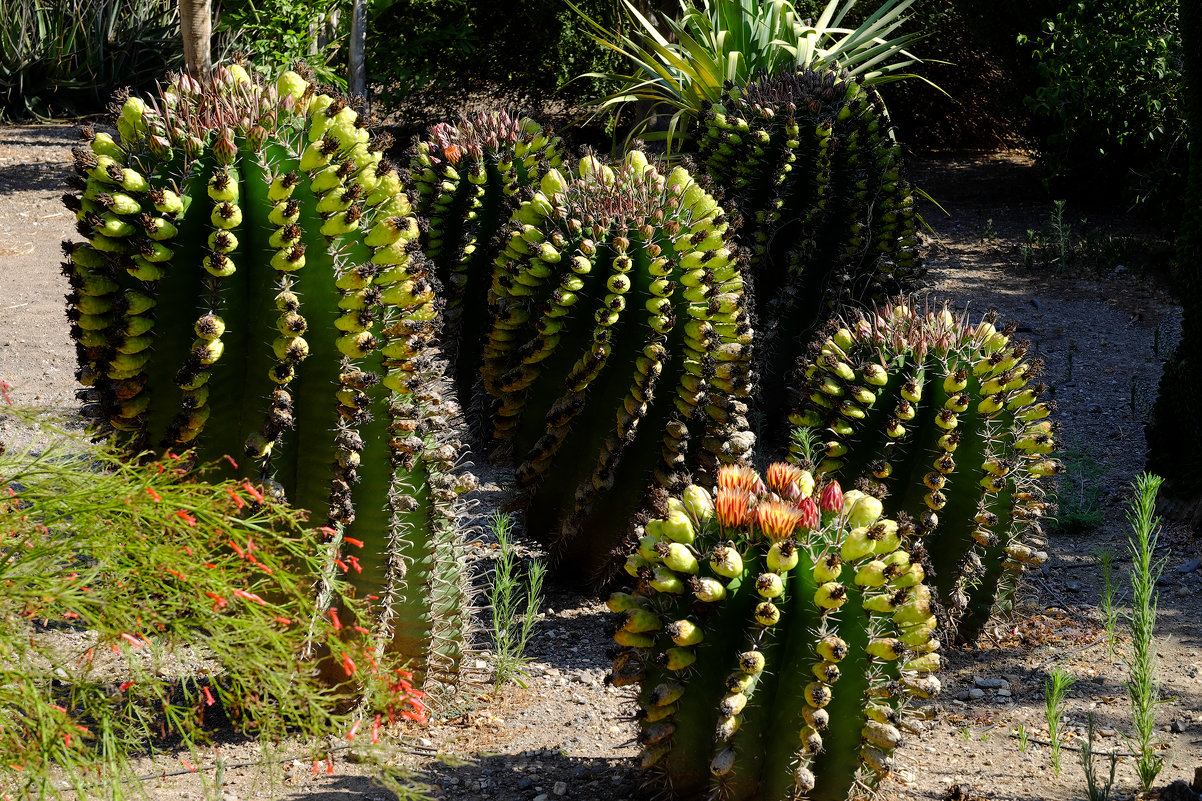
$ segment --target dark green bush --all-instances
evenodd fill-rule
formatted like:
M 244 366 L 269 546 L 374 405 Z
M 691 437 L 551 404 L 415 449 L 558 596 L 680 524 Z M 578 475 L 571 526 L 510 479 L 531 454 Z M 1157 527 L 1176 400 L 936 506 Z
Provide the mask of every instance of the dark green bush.
M 1130 201 L 1147 204 L 1151 210 L 1175 206 L 1180 194 L 1186 148 L 1181 102 L 1181 45 L 1179 40 L 1175 0 L 1099 0 L 1095 2 L 1075 2 L 1045 21 L 1039 34 L 1019 37 L 1036 61 L 1042 82 L 1026 100 L 1052 181 L 1070 181 L 1093 193 L 1100 189 L 1125 191 Z
M 349 5 L 338 0 L 223 0 L 216 14 L 217 52 L 240 52 L 253 61 L 255 69 L 265 75 L 274 76 L 290 67 L 298 60 L 303 60 L 312 68 L 318 80 L 345 89 L 346 53 L 342 46 L 349 22 Z M 338 12 L 341 6 L 348 6 L 348 13 L 339 16 Z
M 387 97 L 399 97 L 426 86 L 462 86 L 478 80 L 497 81 L 536 91 L 549 91 L 559 88 L 580 73 L 604 68 L 611 57 L 584 34 L 584 25 L 561 0 L 375 0 L 370 8 L 368 68 L 371 80 L 383 86 Z M 613 27 L 620 21 L 618 0 L 584 0 L 578 5 L 593 18 Z

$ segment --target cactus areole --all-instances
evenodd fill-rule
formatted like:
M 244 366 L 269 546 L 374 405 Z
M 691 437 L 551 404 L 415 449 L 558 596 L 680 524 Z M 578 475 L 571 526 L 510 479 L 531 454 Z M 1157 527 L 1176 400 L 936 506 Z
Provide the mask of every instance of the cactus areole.
M 959 637 L 972 641 L 983 628 L 996 604 L 1010 599 L 1024 565 L 1044 563 L 1040 518 L 1050 511 L 1041 479 L 1061 469 L 1048 455 L 1053 449 L 1050 403 L 1038 401 L 1045 385 L 1035 382 L 1040 362 L 1023 360 L 1029 345 L 1010 341 L 1012 329 L 996 330 L 993 315 L 974 327 L 946 310 L 924 311 L 899 303 L 840 328 L 800 364 L 800 407 L 789 417 L 795 427 L 808 431 L 818 444 L 809 456 L 797 442 L 791 458 L 803 466 L 812 460 L 817 473 L 882 497 L 886 515 L 910 514 L 930 556 L 939 600 L 959 624 Z
M 346 101 L 317 92 L 297 73 L 284 73 L 275 85 L 261 85 L 237 67 L 217 69 L 200 82 L 183 75 L 147 103 L 131 97 L 117 119 L 120 141 L 85 129 L 86 144 L 75 149 L 76 193 L 64 197 L 86 241 L 66 244 L 70 316 L 87 410 L 98 428 L 128 438 L 131 448 L 194 452 L 205 463 L 229 455 L 244 474 L 310 512 L 312 522 L 330 526 L 333 560 L 363 594 L 379 596 L 377 642 L 414 658 L 431 678 L 450 679 L 456 672 L 467 621 L 455 551 L 456 496 L 471 480 L 455 477 L 454 406 L 442 397 L 441 370 L 431 346 L 440 315 L 435 282 L 416 248 L 418 228 L 396 171 L 382 157 L 383 137 L 373 136 Z
M 670 798 L 768 801 L 867 798 L 892 768 L 892 752 L 901 741 L 908 697 L 928 698 L 939 692 L 936 623 L 921 564 L 909 552 L 912 526 L 881 517 L 881 504 L 859 492 L 843 492 L 835 482 L 817 486 L 811 474 L 787 463 L 771 464 L 763 479 L 748 467 L 721 467 L 714 494 L 695 484 L 667 502 L 664 515 L 648 522 L 636 553 L 629 555 L 625 569 L 637 582 L 632 592 L 614 592 L 607 604 L 617 615 L 615 639 L 620 647 L 609 679 L 616 685 L 639 684 L 639 717 L 644 769 L 660 776 Z
M 574 177 L 551 169 L 511 219 L 490 292 L 493 325 L 484 349 L 482 372 L 485 388 L 495 399 L 494 436 L 513 445 L 519 483 L 528 495 L 528 528 L 550 544 L 564 571 L 595 578 L 608 578 L 620 563 L 620 544 L 650 485 L 681 486 L 689 472 L 713 476 L 720 463 L 743 459 L 753 443 L 746 420 L 751 336 L 742 290 L 743 277 L 727 239 L 731 232 L 717 203 L 680 167 L 664 176 L 636 150 L 612 167 L 586 156 Z

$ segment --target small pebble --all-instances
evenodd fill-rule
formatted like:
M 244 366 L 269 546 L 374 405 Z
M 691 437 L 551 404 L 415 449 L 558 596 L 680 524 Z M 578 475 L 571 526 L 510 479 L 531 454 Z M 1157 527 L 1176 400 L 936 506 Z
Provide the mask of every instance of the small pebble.
M 970 699 L 978 699 L 983 698 L 985 694 L 984 690 L 977 688 L 973 688 L 969 690 L 969 695 Z
M 566 782 L 558 781 L 553 786 L 552 792 L 556 795 L 564 795 L 567 790 L 567 786 Z

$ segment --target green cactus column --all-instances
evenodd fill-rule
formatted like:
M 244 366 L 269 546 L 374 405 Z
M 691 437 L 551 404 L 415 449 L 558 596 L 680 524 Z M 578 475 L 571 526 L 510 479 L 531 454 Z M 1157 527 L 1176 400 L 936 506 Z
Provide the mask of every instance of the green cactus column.
M 456 528 L 456 493 L 471 486 L 471 478 L 455 476 L 457 410 L 445 395 L 434 339 L 440 319 L 435 280 L 416 248 L 418 227 L 395 169 L 382 159 L 381 143 L 343 99 L 321 94 L 296 73 L 284 73 L 274 87 L 255 83 L 239 68 L 217 70 L 202 84 L 184 75 L 148 103 L 130 98 L 118 119 L 121 141 L 87 131 L 88 145 L 75 149 L 78 194 L 66 197 L 86 241 L 68 244 L 69 308 L 89 413 L 100 431 L 116 431 L 135 449 L 192 451 L 204 463 L 229 455 L 237 470 L 310 512 L 313 524 L 329 526 L 337 565 L 365 595 L 380 598 L 375 638 L 416 661 L 429 680 L 454 682 L 469 623 Z
M 427 139 L 416 143 L 409 174 L 417 196 L 415 211 L 427 223 L 421 242 L 446 293 L 444 336 L 445 350 L 454 367 L 459 397 L 466 407 L 478 379 L 481 351 L 488 324 L 487 294 L 492 278 L 493 263 L 505 242 L 498 234 L 518 205 L 520 189 L 537 185 L 543 174 L 562 163 L 562 143 L 531 120 L 502 111 L 465 114 L 454 124 L 441 123 L 430 128 Z
M 1023 360 L 1028 345 L 1009 341 L 1012 329 L 997 331 L 991 317 L 972 327 L 946 310 L 924 312 L 903 304 L 861 318 L 830 336 L 799 368 L 801 406 L 789 418 L 795 427 L 791 459 L 820 473 L 884 498 L 886 514 L 912 519 L 928 556 L 939 601 L 959 624 L 958 637 L 972 642 L 980 633 L 996 604 L 1009 601 L 1025 564 L 1042 564 L 1048 556 L 1035 546 L 1043 540 L 1039 519 L 1050 511 L 1041 478 L 1061 469 L 1048 455 L 1053 447 L 1050 404 L 1037 401 L 1045 386 L 1033 382 L 1041 365 Z
M 666 795 L 678 799 L 782 800 L 867 798 L 892 768 L 891 752 L 903 739 L 906 698 L 936 695 L 940 683 L 930 673 L 939 666 L 930 592 L 923 583 L 923 568 L 907 554 L 912 527 L 881 517 L 881 502 L 856 491 L 843 493 L 836 482 L 817 487 L 811 474 L 790 464 L 774 463 L 762 479 L 748 467 L 721 467 L 715 496 L 693 484 L 648 522 L 637 552 L 628 558 L 625 570 L 638 581 L 633 593 L 616 592 L 607 603 L 619 615 L 614 639 L 621 646 L 610 679 L 615 685 L 640 684 L 639 717 L 644 768 L 659 776 Z
M 752 253 L 748 277 L 754 283 L 760 408 L 764 418 L 763 435 L 770 450 L 783 450 L 784 380 L 812 330 L 843 304 L 877 302 L 915 288 L 922 271 L 916 253 L 916 225 L 911 188 L 903 176 L 901 153 L 879 94 L 834 70 L 822 69 L 760 77 L 737 95 L 725 94 L 720 103 L 703 112 L 697 146 L 706 170 L 725 194 L 724 203 L 731 215 L 741 218 L 737 241 Z
M 637 150 L 612 167 L 585 157 L 575 178 L 552 169 L 512 217 L 489 296 L 493 325 L 484 349 L 482 374 L 486 390 L 495 398 L 494 435 L 512 446 L 519 484 L 528 497 L 527 529 L 547 543 L 565 571 L 599 580 L 610 575 L 620 558 L 617 552 L 633 515 L 644 503 L 649 486 L 681 486 L 690 472 L 712 476 L 721 463 L 742 459 L 753 444 L 746 419 L 751 335 L 742 290 L 743 276 L 726 241 L 731 232 L 716 202 L 681 167 L 663 176 Z
M 1178 5 L 1184 81 L 1182 96 L 1184 114 L 1190 134 L 1189 169 L 1183 214 L 1177 245 L 1176 284 L 1182 307 L 1182 337 L 1174 354 L 1165 366 L 1151 423 L 1146 428 L 1148 448 L 1147 469 L 1165 478 L 1165 495 L 1187 501 L 1187 508 L 1197 508 L 1202 501 L 1202 428 L 1197 411 L 1202 400 L 1202 289 L 1202 51 L 1202 5 L 1196 0 L 1180 0 Z

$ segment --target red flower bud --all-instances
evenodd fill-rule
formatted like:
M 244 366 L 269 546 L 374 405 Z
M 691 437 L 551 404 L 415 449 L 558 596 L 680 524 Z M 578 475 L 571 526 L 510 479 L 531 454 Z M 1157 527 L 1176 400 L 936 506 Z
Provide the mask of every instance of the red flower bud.
M 820 515 L 818 506 L 812 497 L 806 497 L 799 502 L 798 506 L 800 517 L 798 523 L 798 527 L 804 530 L 810 530 L 818 528 L 820 524 Z
M 840 512 L 843 508 L 843 493 L 837 481 L 832 481 L 824 487 L 820 496 L 819 505 L 820 509 L 825 512 Z

